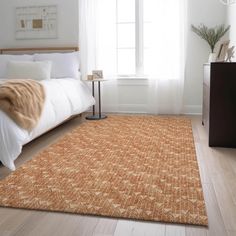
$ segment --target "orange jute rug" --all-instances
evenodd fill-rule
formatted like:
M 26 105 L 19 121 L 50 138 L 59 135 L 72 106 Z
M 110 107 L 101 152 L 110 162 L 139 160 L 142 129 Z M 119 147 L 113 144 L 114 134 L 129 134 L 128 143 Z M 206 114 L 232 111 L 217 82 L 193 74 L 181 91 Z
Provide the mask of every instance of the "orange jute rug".
M 130 219 L 176 223 L 203 225 L 208 224 L 202 188 L 198 168 L 191 125 L 191 121 L 183 117 L 149 116 L 113 116 L 103 120 L 95 121 L 87 121 L 77 127 L 54 144 L 47 148 L 0 182 L 0 205 L 7 207 L 53 211 L 104 216 Z

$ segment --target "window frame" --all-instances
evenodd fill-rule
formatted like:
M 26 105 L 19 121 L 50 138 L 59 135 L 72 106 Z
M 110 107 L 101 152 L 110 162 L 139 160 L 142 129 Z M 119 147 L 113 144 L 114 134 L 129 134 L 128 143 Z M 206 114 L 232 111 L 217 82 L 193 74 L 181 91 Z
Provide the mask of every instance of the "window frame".
M 135 74 L 123 74 L 119 73 L 118 68 L 118 60 L 119 62 L 118 53 L 118 49 L 123 49 L 119 47 L 118 46 L 118 25 L 120 24 L 124 24 L 133 23 L 131 22 L 122 22 L 122 23 L 118 21 L 118 1 L 120 0 L 116 0 L 116 55 L 117 59 L 116 57 L 117 66 L 116 64 L 117 72 L 117 76 L 120 78 L 145 78 L 144 71 L 144 60 L 143 62 L 144 56 L 144 40 L 143 29 L 144 25 L 143 14 L 143 0 L 134 0 L 135 2 L 135 23 L 134 21 L 135 27 L 135 49 L 134 47 L 135 53 Z M 128 46 L 127 48 L 123 48 L 124 49 L 129 49 Z M 132 49 L 134 48 L 129 48 Z

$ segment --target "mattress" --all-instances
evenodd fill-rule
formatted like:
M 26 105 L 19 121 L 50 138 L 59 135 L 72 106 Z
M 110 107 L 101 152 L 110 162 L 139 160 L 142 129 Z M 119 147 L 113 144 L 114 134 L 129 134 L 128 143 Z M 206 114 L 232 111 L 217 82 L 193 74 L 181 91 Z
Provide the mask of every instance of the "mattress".
M 25 130 L 20 127 L 3 112 L 0 109 L 0 162 L 11 170 L 15 170 L 14 162 L 20 154 L 22 150 L 23 145 L 31 141 L 42 134 L 61 123 L 67 119 L 74 115 L 79 114 L 85 111 L 91 106 L 95 104 L 95 101 L 90 91 L 85 83 L 80 80 L 71 78 L 65 78 L 61 79 L 55 79 L 45 80 L 41 81 L 44 87 L 46 94 L 46 98 L 42 114 L 40 119 L 36 127 L 30 132 Z M 5 82 L 1 78 L 0 83 Z

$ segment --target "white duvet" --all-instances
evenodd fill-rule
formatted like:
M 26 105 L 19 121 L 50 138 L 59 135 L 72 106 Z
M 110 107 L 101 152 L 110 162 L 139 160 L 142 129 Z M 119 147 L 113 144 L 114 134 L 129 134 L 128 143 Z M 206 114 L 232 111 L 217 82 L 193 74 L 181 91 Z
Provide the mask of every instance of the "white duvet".
M 86 85 L 82 81 L 75 79 L 69 78 L 64 79 L 53 79 L 41 81 L 45 89 L 46 94 L 46 98 L 43 111 L 39 122 L 37 126 L 30 133 L 27 131 L 21 128 L 4 113 L 0 109 L 0 162 L 11 170 L 15 170 L 14 160 L 20 155 L 22 150 L 22 146 L 35 138 L 40 135 L 59 124 L 71 116 L 77 114 L 79 114 L 85 111 L 92 105 L 96 102 L 91 95 L 91 93 Z M 0 80 L 0 83 L 4 81 Z

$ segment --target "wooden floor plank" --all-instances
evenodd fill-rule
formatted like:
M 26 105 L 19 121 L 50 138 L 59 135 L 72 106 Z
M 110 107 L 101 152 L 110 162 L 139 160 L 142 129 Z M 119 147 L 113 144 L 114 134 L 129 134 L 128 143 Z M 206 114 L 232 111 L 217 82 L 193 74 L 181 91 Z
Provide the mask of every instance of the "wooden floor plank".
M 135 222 L 134 227 L 133 234 L 131 235 L 136 236 L 164 236 L 165 234 L 165 226 L 164 224 L 154 223 L 149 223 Z
M 224 224 L 227 230 L 235 230 L 236 232 L 236 206 L 234 203 L 230 193 L 227 189 L 227 187 L 224 180 L 223 180 L 222 176 L 216 175 L 213 180 L 213 184 L 217 199 L 218 204 L 220 209 L 221 214 L 223 218 Z
M 34 211 L 33 213 L 32 211 L 29 217 L 30 218 L 25 219 L 25 220 L 20 226 L 12 228 L 11 231 L 11 236 L 23 235 L 25 236 L 32 235 L 32 232 L 37 226 L 42 220 L 43 222 L 44 216 L 45 218 L 47 214 L 46 212 Z
M 3 236 L 11 236 L 11 232 L 9 231 L 0 230 L 0 235 Z
M 26 236 L 30 235 L 39 236 L 59 236 L 57 235 L 64 236 L 72 236 L 76 235 L 87 236 L 92 236 L 95 228 L 99 221 L 99 219 L 95 217 L 83 216 L 78 215 L 74 214 L 50 213 L 45 217 L 43 221 L 39 222 L 35 228 L 27 235 Z M 21 234 L 23 235 L 16 235 L 19 236 L 25 236 L 25 234 Z
M 116 230 L 115 231 L 114 236 L 132 236 L 133 234 L 134 227 L 134 223 L 133 221 L 123 220 L 119 220 L 117 224 Z
M 165 236 L 186 236 L 186 231 L 185 226 L 179 225 L 172 225 L 168 224 L 167 226 L 166 224 L 166 231 Z
M 155 223 L 140 222 L 136 222 L 125 220 L 120 220 L 117 225 L 116 230 L 114 235 L 117 236 L 161 236 L 165 236 L 165 224 Z
M 236 236 L 236 231 L 228 231 L 227 234 L 228 232 L 228 236 Z
M 219 172 L 223 178 L 225 187 L 227 188 L 227 192 L 229 192 L 233 201 L 235 205 L 236 203 L 236 167 L 235 169 L 236 163 L 236 149 L 221 149 L 218 153 L 218 155 L 219 163 L 222 169 L 223 170 Z
M 81 219 L 77 225 L 75 230 L 74 231 L 72 235 L 75 236 L 79 235 L 84 236 L 92 236 L 97 225 L 98 225 L 100 217 L 99 219 L 99 217 L 81 216 Z
M 0 230 L 5 231 L 13 232 L 18 228 L 22 226 L 26 220 L 30 219 L 32 213 L 31 211 L 16 209 L 10 209 L 9 213 L 8 213 L 4 216 L 2 218 L 0 225 Z M 5 209 L 3 210 L 7 211 L 7 209 Z
M 33 227 L 30 232 L 27 232 L 27 235 L 23 230 L 22 234 L 15 234 L 18 236 L 24 236 L 22 235 L 28 236 L 32 235 L 37 236 L 45 236 L 49 235 L 54 236 L 58 235 L 58 232 L 60 232 L 60 235 L 65 235 L 63 231 L 63 225 L 66 229 L 67 227 L 66 220 L 65 220 L 67 217 L 67 215 L 61 215 L 58 213 L 54 213 L 50 212 L 49 214 L 45 214 L 47 215 Z M 30 219 L 27 223 L 29 225 L 32 223 Z M 70 235 L 69 233 L 68 231 L 68 235 Z M 26 226 L 24 229 L 24 231 L 26 227 L 27 228 Z
M 207 236 L 227 236 L 227 234 L 223 220 L 218 203 L 216 198 L 214 189 L 212 185 L 213 184 L 203 184 L 204 194 L 205 199 L 207 208 L 208 222 L 209 226 L 208 224 Z
M 207 236 L 207 228 L 203 227 L 191 226 L 186 226 L 186 236 Z
M 114 219 L 109 219 L 101 218 L 96 226 L 93 233 L 93 236 L 113 236 L 117 226 L 118 220 Z
M 206 166 L 204 162 L 204 158 L 206 158 L 201 147 L 201 144 L 199 143 L 195 143 L 195 147 L 198 161 L 199 169 L 201 178 L 201 182 L 204 183 L 211 183 L 211 180 Z
M 232 172 L 231 167 L 226 165 L 228 155 L 227 154 L 231 150 L 220 148 L 210 148 L 204 144 L 201 144 L 201 148 L 204 149 L 205 159 L 204 163 L 207 169 L 208 174 L 210 177 L 218 207 L 222 217 L 226 230 L 235 230 L 236 226 L 235 221 L 236 223 L 236 206 L 232 197 L 230 190 L 230 185 L 228 189 L 227 186 L 230 179 L 226 177 Z M 231 178 L 235 179 L 234 177 Z

